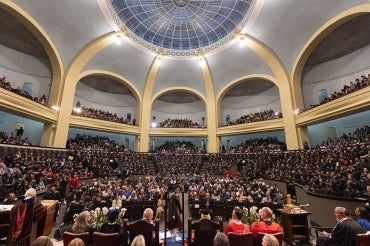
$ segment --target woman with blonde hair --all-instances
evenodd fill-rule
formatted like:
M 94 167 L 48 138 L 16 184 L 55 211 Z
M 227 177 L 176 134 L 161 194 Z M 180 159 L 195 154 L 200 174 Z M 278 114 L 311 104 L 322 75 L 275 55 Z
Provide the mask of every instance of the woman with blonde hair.
M 87 211 L 83 211 L 77 216 L 76 220 L 73 225 L 72 228 L 72 232 L 77 233 L 81 233 L 89 231 L 91 227 L 89 223 L 91 217 L 89 212 Z
M 87 211 L 82 211 L 77 217 L 72 227 L 72 232 L 74 233 L 78 233 L 89 232 L 90 237 L 89 241 L 92 242 L 92 237 L 94 230 L 89 223 L 89 222 L 91 218 L 90 213 Z
M 137 235 L 133 240 L 131 244 L 131 246 L 145 246 L 146 244 L 145 245 L 145 240 L 143 236 L 144 235 Z
M 121 208 L 122 206 L 122 201 L 119 193 L 117 191 L 117 195 L 116 193 L 115 197 L 112 202 L 112 207 L 114 208 L 118 208 L 116 207 Z
M 164 214 L 164 210 L 166 202 L 164 194 L 162 193 L 160 197 L 157 202 L 157 206 L 155 219 L 158 220 L 156 219 L 161 219 L 162 215 Z
M 69 244 L 67 245 L 70 246 L 85 246 L 85 244 L 83 240 L 79 238 L 74 238 L 76 239 L 71 240 Z
M 53 244 L 51 240 L 48 236 L 40 236 L 38 237 L 33 241 L 32 246 L 53 246 Z
M 279 242 L 277 238 L 273 235 L 269 234 L 265 234 L 265 235 L 262 239 L 262 246 L 279 246 Z

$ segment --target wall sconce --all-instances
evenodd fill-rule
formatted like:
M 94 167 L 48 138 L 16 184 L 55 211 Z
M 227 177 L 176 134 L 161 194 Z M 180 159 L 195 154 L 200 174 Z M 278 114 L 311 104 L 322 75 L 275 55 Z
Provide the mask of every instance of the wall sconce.
M 56 111 L 59 111 L 60 108 L 58 106 L 52 105 L 51 108 Z
M 156 125 L 155 119 L 156 121 L 156 117 L 154 116 L 153 116 L 151 125 L 154 129 L 155 128 L 157 124 Z

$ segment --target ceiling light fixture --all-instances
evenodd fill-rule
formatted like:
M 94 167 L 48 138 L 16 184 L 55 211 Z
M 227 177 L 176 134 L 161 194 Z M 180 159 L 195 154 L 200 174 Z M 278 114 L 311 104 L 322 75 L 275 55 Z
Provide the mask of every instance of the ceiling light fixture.
M 121 40 L 122 38 L 120 34 L 117 34 L 115 38 L 115 42 L 118 46 L 121 42 Z

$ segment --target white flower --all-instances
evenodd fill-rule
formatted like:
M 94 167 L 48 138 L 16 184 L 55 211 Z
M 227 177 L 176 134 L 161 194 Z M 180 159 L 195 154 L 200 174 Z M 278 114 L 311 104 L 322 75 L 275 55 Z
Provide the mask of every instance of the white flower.
M 95 210 L 96 212 L 100 212 L 101 210 L 100 206 L 99 208 L 98 206 Z
M 106 215 L 107 215 L 108 211 L 109 211 L 107 207 L 103 207 L 102 210 L 103 214 Z
M 252 206 L 250 209 L 250 213 L 256 215 L 254 214 L 258 214 L 257 213 L 258 208 L 256 206 Z

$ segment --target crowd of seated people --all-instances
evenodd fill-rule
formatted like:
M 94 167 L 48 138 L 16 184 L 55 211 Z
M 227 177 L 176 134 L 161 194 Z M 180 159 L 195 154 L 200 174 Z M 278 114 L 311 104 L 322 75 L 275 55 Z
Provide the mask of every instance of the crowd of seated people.
M 285 143 L 280 141 L 279 141 L 277 137 L 269 137 L 265 138 L 253 138 L 247 139 L 243 142 L 240 144 L 236 146 L 231 146 L 229 150 L 230 153 L 241 152 L 250 152 L 271 151 L 285 151 L 287 148 Z M 223 152 L 226 152 L 225 148 L 223 146 Z
M 160 146 L 156 147 L 154 151 L 156 153 L 184 153 L 188 154 L 197 153 L 201 153 L 202 151 L 201 149 L 194 145 L 195 144 L 189 141 L 166 141 L 165 143 Z
M 202 128 L 206 127 L 189 119 L 167 119 L 157 124 L 157 127 L 162 128 Z
M 41 190 L 45 189 L 52 184 L 61 183 L 60 189 L 62 194 L 72 175 L 75 175 L 81 177 L 90 177 L 94 176 L 89 167 L 84 167 L 81 162 L 74 158 L 71 158 L 66 151 L 54 150 L 53 149 L 41 151 L 36 148 L 19 148 L 15 151 L 15 147 L 3 155 L 3 159 L 0 163 L 0 189 L 0 196 L 6 196 L 9 192 L 13 192 L 17 196 L 22 196 L 28 188 L 34 188 L 37 190 Z
M 96 175 L 103 177 L 115 175 L 120 175 L 123 171 L 134 174 L 141 175 L 148 173 L 149 169 L 148 157 L 148 153 L 138 153 L 130 151 L 124 146 L 118 144 L 106 137 L 98 136 L 93 137 L 86 135 L 76 135 L 76 137 L 67 141 L 67 148 L 69 148 L 72 154 L 78 158 L 82 158 L 82 162 L 93 170 Z
M 365 126 L 355 130 L 356 134 L 346 134 L 336 139 L 329 139 L 318 146 L 309 150 L 295 151 L 291 151 L 283 153 L 276 153 L 277 157 L 275 161 L 269 165 L 269 168 L 265 170 L 266 177 L 276 179 L 294 182 L 303 186 L 315 193 L 332 196 L 369 199 L 370 195 L 370 175 L 369 171 L 370 167 L 370 143 L 369 139 L 370 133 L 370 127 Z
M 32 95 L 30 95 L 28 91 L 22 90 L 20 87 L 14 88 L 11 86 L 11 82 L 7 81 L 5 75 L 4 77 L 0 78 L 0 87 L 24 97 L 39 103 L 45 105 L 46 105 L 47 101 L 46 96 L 44 95 L 43 94 L 40 98 L 36 97 L 32 97 Z
M 329 96 L 322 98 L 319 104 L 314 105 L 310 105 L 310 108 L 313 108 L 331 101 L 349 94 L 359 90 L 367 87 L 370 86 L 370 74 L 368 74 L 368 77 L 362 75 L 360 79 L 355 79 L 355 81 L 350 81 L 349 84 L 345 84 L 341 90 L 337 92 L 338 91 L 335 91 Z
M 32 142 L 30 141 L 28 137 L 23 137 L 22 135 L 18 135 L 18 136 L 12 132 L 8 135 L 6 132 L 0 131 L 0 143 L 3 144 L 19 145 L 28 146 L 32 146 Z
M 369 139 L 370 133 L 370 126 L 364 126 L 340 137 L 333 139 L 328 138 L 319 145 L 307 150 L 291 151 L 273 151 L 257 147 L 255 139 L 250 141 L 257 151 L 253 151 L 253 147 L 247 148 L 241 148 L 231 153 L 208 154 L 197 152 L 179 152 L 173 151 L 173 145 L 168 144 L 168 150 L 157 153 L 137 153 L 129 151 L 125 148 L 116 144 L 105 137 L 78 136 L 68 141 L 69 151 L 61 158 L 49 158 L 44 155 L 31 155 L 27 152 L 21 153 L 12 153 L 12 159 L 7 157 L 6 166 L 14 169 L 17 163 L 20 167 L 21 176 L 36 177 L 27 179 L 26 186 L 34 186 L 41 182 L 39 176 L 35 176 L 34 172 L 45 174 L 41 176 L 45 179 L 45 175 L 63 173 L 67 177 L 75 173 L 79 176 L 91 176 L 91 172 L 97 177 L 120 176 L 122 170 L 126 170 L 129 174 L 138 175 L 155 175 L 171 187 L 179 184 L 184 190 L 189 184 L 189 180 L 202 180 L 204 173 L 209 173 L 211 178 L 224 175 L 224 170 L 228 169 L 238 161 L 245 160 L 246 164 L 238 171 L 237 175 L 231 177 L 237 180 L 241 180 L 245 183 L 262 177 L 296 183 L 306 187 L 310 192 L 334 196 L 354 198 L 369 198 L 370 194 L 370 143 Z M 107 160 L 115 159 L 119 164 L 117 170 L 112 169 Z M 268 138 L 265 142 L 261 139 L 257 140 L 263 146 L 267 146 L 272 141 Z M 12 183 L 16 175 L 14 171 L 5 182 Z M 6 174 L 2 179 L 4 182 Z
M 250 123 L 262 121 L 271 120 L 276 119 L 284 117 L 283 116 L 281 112 L 275 112 L 274 110 L 270 109 L 268 110 L 264 110 L 264 111 L 252 113 L 245 115 L 242 116 L 237 119 L 226 123 L 226 126 L 240 124 Z
M 75 115 L 90 118 L 96 119 L 113 122 L 125 124 L 130 124 L 131 122 L 127 119 L 122 118 L 124 117 L 120 117 L 115 113 L 113 113 L 99 109 L 84 107 L 86 106 L 81 106 L 79 102 L 77 102 L 77 106 L 72 111 L 72 115 Z M 134 119 L 132 123 L 134 125 L 136 124 L 136 120 Z

